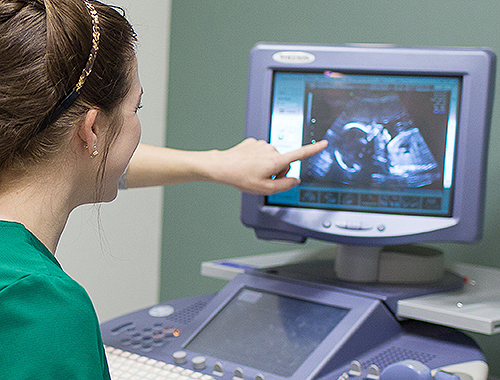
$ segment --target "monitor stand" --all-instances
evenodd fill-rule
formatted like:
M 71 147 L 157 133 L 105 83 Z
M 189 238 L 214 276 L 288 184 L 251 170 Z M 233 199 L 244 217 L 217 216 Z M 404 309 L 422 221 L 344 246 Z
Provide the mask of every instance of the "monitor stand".
M 335 261 L 335 277 L 341 280 L 362 283 L 412 284 L 421 284 L 434 282 L 442 280 L 444 275 L 444 256 L 442 251 L 433 248 L 413 245 L 403 245 L 382 247 L 366 246 L 338 245 Z

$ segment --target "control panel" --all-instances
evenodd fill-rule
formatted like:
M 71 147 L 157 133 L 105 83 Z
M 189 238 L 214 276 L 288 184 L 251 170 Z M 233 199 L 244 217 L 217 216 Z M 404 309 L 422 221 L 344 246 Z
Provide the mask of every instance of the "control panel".
M 314 379 L 329 380 L 366 379 L 397 380 L 486 380 L 488 369 L 483 355 L 476 344 L 465 334 L 450 328 L 413 320 L 397 321 L 379 300 L 367 300 L 322 287 L 310 287 L 299 284 L 271 281 L 261 278 L 254 282 L 252 276 L 245 275 L 234 280 L 217 295 L 206 295 L 171 301 L 132 313 L 101 324 L 104 345 L 151 359 L 205 379 L 226 380 L 300 380 Z

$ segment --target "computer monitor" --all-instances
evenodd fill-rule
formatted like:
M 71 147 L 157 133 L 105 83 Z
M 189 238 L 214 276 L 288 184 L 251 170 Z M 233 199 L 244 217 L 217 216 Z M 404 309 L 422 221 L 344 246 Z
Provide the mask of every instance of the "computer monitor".
M 495 54 L 488 49 L 407 47 L 360 45 L 332 46 L 306 45 L 257 44 L 252 50 L 250 56 L 246 124 L 246 136 L 270 142 L 279 152 L 284 153 L 325 138 L 330 143 L 324 151 L 308 159 L 293 163 L 288 175 L 301 178 L 301 184 L 289 191 L 269 196 L 242 195 L 241 219 L 245 225 L 254 229 L 259 238 L 300 242 L 312 238 L 341 244 L 339 265 L 359 271 L 372 259 L 379 260 L 380 247 L 431 241 L 474 242 L 482 237 L 485 192 L 487 152 L 493 100 L 496 60 Z M 355 280 L 373 281 L 373 274 L 368 274 L 367 279 L 351 277 Z

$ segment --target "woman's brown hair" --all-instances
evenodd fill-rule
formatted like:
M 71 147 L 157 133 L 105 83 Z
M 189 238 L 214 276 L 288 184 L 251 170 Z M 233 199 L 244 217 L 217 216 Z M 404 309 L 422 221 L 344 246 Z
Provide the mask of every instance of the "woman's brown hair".
M 99 48 L 92 72 L 87 79 L 76 102 L 54 122 L 50 124 L 40 133 L 35 132 L 43 121 L 73 89 L 87 63 L 93 40 L 92 18 L 83 0 L 0 0 L 0 182 L 4 172 L 11 171 L 23 173 L 34 165 L 53 156 L 60 151 L 63 143 L 75 124 L 82 121 L 88 108 L 98 108 L 112 122 L 106 134 L 105 150 L 101 150 L 103 164 L 98 175 L 103 177 L 104 167 L 110 146 L 119 132 L 122 122 L 118 117 L 118 107 L 129 92 L 135 52 L 136 35 L 123 14 L 113 7 L 89 0 L 97 12 L 99 19 L 100 37 Z

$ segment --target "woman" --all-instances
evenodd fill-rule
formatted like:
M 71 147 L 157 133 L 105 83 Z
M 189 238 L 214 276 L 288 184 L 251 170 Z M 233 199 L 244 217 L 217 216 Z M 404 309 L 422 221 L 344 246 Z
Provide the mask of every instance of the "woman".
M 324 148 L 324 142 L 281 156 L 267 144 L 250 139 L 227 151 L 185 152 L 139 145 L 140 123 L 137 115 L 142 93 L 135 54 L 135 33 L 124 17 L 113 8 L 91 0 L 0 0 L 0 346 L 0 377 L 7 379 L 110 379 L 96 316 L 89 298 L 85 291 L 63 271 L 54 256 L 59 239 L 71 210 L 82 204 L 110 201 L 116 197 L 119 180 L 128 166 L 126 181 L 129 187 L 164 185 L 189 181 L 206 180 L 229 184 L 247 192 L 268 193 L 285 190 L 297 184 L 297 180 L 284 178 L 290 162 L 313 154 Z

